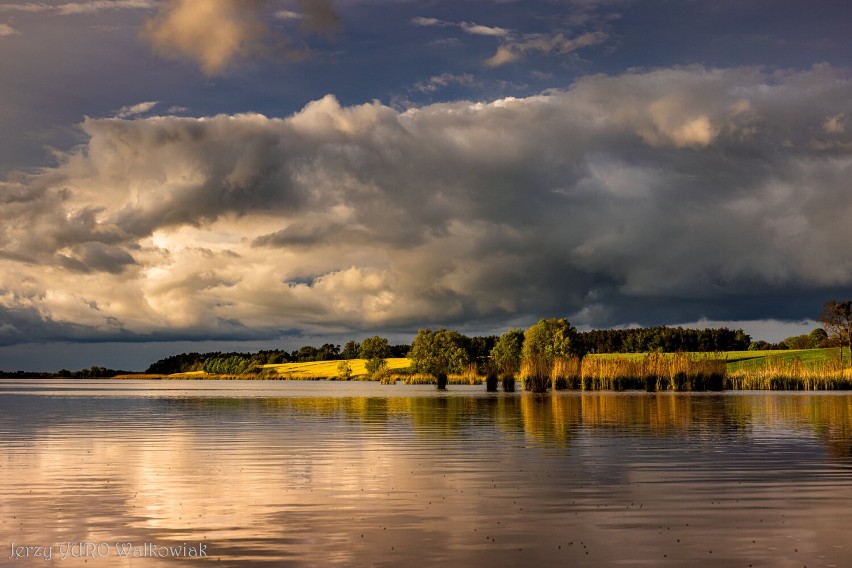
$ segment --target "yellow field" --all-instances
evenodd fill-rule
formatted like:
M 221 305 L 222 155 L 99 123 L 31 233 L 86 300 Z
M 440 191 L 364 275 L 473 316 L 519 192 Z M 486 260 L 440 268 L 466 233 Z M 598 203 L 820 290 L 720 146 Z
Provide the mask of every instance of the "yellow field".
M 342 361 L 334 360 L 332 361 L 304 362 L 296 363 L 272 364 L 264 365 L 263 368 L 273 370 L 283 378 L 292 379 L 325 379 L 339 377 L 338 367 Z M 366 378 L 367 373 L 364 359 L 354 359 L 348 361 L 352 370 L 352 379 Z M 406 358 L 387 358 L 388 369 L 393 370 L 408 368 L 412 362 Z

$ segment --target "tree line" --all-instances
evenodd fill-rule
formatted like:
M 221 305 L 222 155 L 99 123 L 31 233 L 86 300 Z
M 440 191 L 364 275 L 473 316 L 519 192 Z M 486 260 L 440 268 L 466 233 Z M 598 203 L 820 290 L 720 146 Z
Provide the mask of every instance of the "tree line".
M 325 344 L 319 347 L 303 346 L 291 352 L 278 349 L 253 352 L 222 352 L 218 351 L 202 353 L 194 352 L 177 354 L 163 358 L 149 365 L 145 372 L 151 374 L 169 374 L 202 371 L 218 374 L 241 374 L 267 364 L 279 364 L 283 363 L 346 360 L 365 358 L 361 348 L 361 343 L 351 340 L 341 349 L 341 345 Z M 388 345 L 388 357 L 406 357 L 411 345 Z M 213 371 L 207 369 L 218 369 Z
M 415 371 L 431 375 L 435 379 L 438 389 L 446 389 L 449 374 L 462 372 L 466 365 L 476 364 L 480 372 L 485 373 L 487 390 L 495 391 L 501 379 L 505 391 L 514 391 L 516 376 L 520 373 L 525 389 L 544 393 L 552 381 L 555 363 L 559 360 L 580 359 L 589 351 L 580 334 L 566 319 L 542 319 L 525 331 L 518 329 L 509 330 L 489 343 L 491 347 L 483 358 L 477 359 L 464 347 L 472 342 L 459 332 L 443 329 L 435 330 L 421 328 L 414 340 L 409 356 Z
M 386 338 L 375 336 L 358 341 L 350 340 L 343 346 L 327 343 L 317 347 L 307 345 L 290 352 L 278 349 L 246 353 L 234 352 L 183 353 L 163 358 L 150 365 L 146 372 L 152 374 L 169 374 L 198 371 L 214 374 L 242 374 L 256 371 L 264 365 L 295 362 L 366 359 L 368 373 L 376 379 L 386 371 L 386 358 L 409 357 L 412 361 L 412 371 L 434 375 L 439 388 L 445 388 L 449 374 L 461 373 L 469 369 L 486 376 L 487 387 L 495 389 L 501 377 L 507 390 L 513 388 L 515 377 L 522 373 L 534 391 L 536 381 L 544 382 L 555 361 L 581 358 L 588 353 L 713 352 L 765 349 L 802 349 L 835 346 L 852 346 L 852 301 L 831 301 L 826 303 L 818 320 L 823 327 L 815 329 L 809 334 L 790 337 L 779 343 L 755 342 L 741 329 L 716 328 L 696 329 L 660 326 L 656 327 L 578 332 L 566 319 L 543 319 L 526 330 L 512 329 L 499 336 L 467 336 L 454 330 L 421 328 L 411 344 L 391 345 Z M 89 377 L 96 376 L 113 376 L 125 372 L 96 367 L 73 373 L 63 370 L 61 376 Z M 341 373 L 346 373 L 342 362 Z
M 89 368 L 75 371 L 71 371 L 64 368 L 56 372 L 34 371 L 4 371 L 0 370 L 0 378 L 51 378 L 55 377 L 68 378 L 112 378 L 119 375 L 131 374 L 131 371 L 120 370 L 97 366 L 93 366 Z
M 657 351 L 666 352 L 715 352 L 748 350 L 752 338 L 741 329 L 733 330 L 726 328 L 688 329 L 681 327 L 656 327 L 628 329 L 596 330 L 580 333 L 580 337 L 590 353 L 641 353 Z
M 476 371 L 483 374 L 499 338 L 495 335 L 483 336 L 467 336 L 457 331 L 440 330 L 437 336 L 417 334 L 412 344 L 391 345 L 386 338 L 375 336 L 358 341 L 350 340 L 342 346 L 327 343 L 318 347 L 307 345 L 290 352 L 278 349 L 253 352 L 231 352 L 183 353 L 166 357 L 151 364 L 145 372 L 152 374 L 168 374 L 199 371 L 220 374 L 239 374 L 267 364 L 361 359 L 400 358 L 407 357 L 414 348 L 421 349 L 424 341 L 435 341 L 446 346 L 448 350 L 446 365 L 454 372 L 462 372 L 468 365 L 476 365 Z M 577 332 L 577 341 L 584 345 L 584 353 L 633 353 L 653 351 L 673 352 L 682 351 L 724 351 L 747 350 L 750 345 L 750 337 L 741 330 L 730 330 L 725 328 L 692 329 L 661 327 Z M 499 349 L 505 352 L 509 345 L 523 335 L 523 330 L 511 330 L 512 340 L 505 340 Z

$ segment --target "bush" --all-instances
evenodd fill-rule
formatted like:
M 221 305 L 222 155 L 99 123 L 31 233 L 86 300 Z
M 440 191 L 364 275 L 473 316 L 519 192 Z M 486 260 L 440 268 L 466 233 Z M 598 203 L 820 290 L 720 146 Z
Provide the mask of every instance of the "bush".
M 338 375 L 337 374 L 338 379 L 347 381 L 351 379 L 352 375 L 352 369 L 350 364 L 348 360 L 344 360 L 339 363 L 337 367 Z
M 371 380 L 380 380 L 381 376 L 382 375 L 387 372 L 387 360 L 383 358 L 371 358 L 366 361 L 365 365 L 368 375 Z

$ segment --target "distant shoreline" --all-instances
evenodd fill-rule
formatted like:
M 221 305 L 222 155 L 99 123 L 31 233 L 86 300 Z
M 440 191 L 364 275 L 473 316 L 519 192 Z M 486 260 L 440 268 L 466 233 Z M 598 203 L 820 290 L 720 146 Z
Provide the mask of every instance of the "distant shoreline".
M 551 390 L 683 392 L 760 390 L 791 391 L 852 390 L 852 369 L 840 367 L 838 348 L 800 350 L 673 354 L 655 353 L 593 354 L 572 362 L 566 360 L 554 377 Z M 69 377 L 52 373 L 24 372 L 1 374 L 2 379 L 45 379 L 188 380 L 305 381 L 371 381 L 364 369 L 364 360 L 348 360 L 353 373 L 344 378 L 335 374 L 340 360 L 263 365 L 257 372 L 241 374 L 210 374 L 200 371 L 172 374 L 117 372 L 115 376 L 93 377 Z M 436 384 L 432 376 L 414 372 L 407 358 L 388 359 L 388 370 L 382 383 L 390 384 Z M 485 375 L 470 372 L 449 375 L 449 385 L 484 385 Z M 523 377 L 518 377 L 517 391 L 523 390 Z M 844 362 L 850 360 L 844 353 Z

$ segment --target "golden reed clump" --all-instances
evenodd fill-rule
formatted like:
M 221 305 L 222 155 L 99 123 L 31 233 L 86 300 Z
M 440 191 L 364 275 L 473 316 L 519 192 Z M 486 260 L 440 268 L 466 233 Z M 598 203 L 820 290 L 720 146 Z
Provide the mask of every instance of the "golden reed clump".
M 545 369 L 534 361 L 526 360 L 522 362 L 521 377 L 526 385 L 547 376 L 553 389 L 611 390 L 642 389 L 649 391 L 665 390 L 682 391 L 722 390 L 725 386 L 726 362 L 709 356 L 681 353 L 670 354 L 650 353 L 642 358 L 616 357 L 557 358 L 551 369 Z
M 725 386 L 726 362 L 706 355 L 679 353 L 670 354 L 650 353 L 640 359 L 614 358 L 588 358 L 583 361 L 582 370 L 583 387 L 592 390 L 608 389 L 617 390 L 628 388 L 642 388 L 648 391 L 666 390 L 675 391 L 689 391 L 722 390 Z
M 790 360 L 770 358 L 765 365 L 739 370 L 729 373 L 726 382 L 728 388 L 738 390 L 848 390 L 852 389 L 852 369 L 842 367 L 839 360 L 828 360 L 810 364 L 805 364 L 798 358 Z
M 642 357 L 620 356 L 596 356 L 582 358 L 559 359 L 548 369 L 540 362 L 526 360 L 522 361 L 521 376 L 526 388 L 532 391 L 537 381 L 555 389 L 610 390 L 682 391 L 755 390 L 852 390 L 852 369 L 843 369 L 838 361 L 826 361 L 814 364 L 805 364 L 799 359 L 770 359 L 764 364 L 729 372 L 725 358 L 721 354 L 673 353 L 649 353 Z

